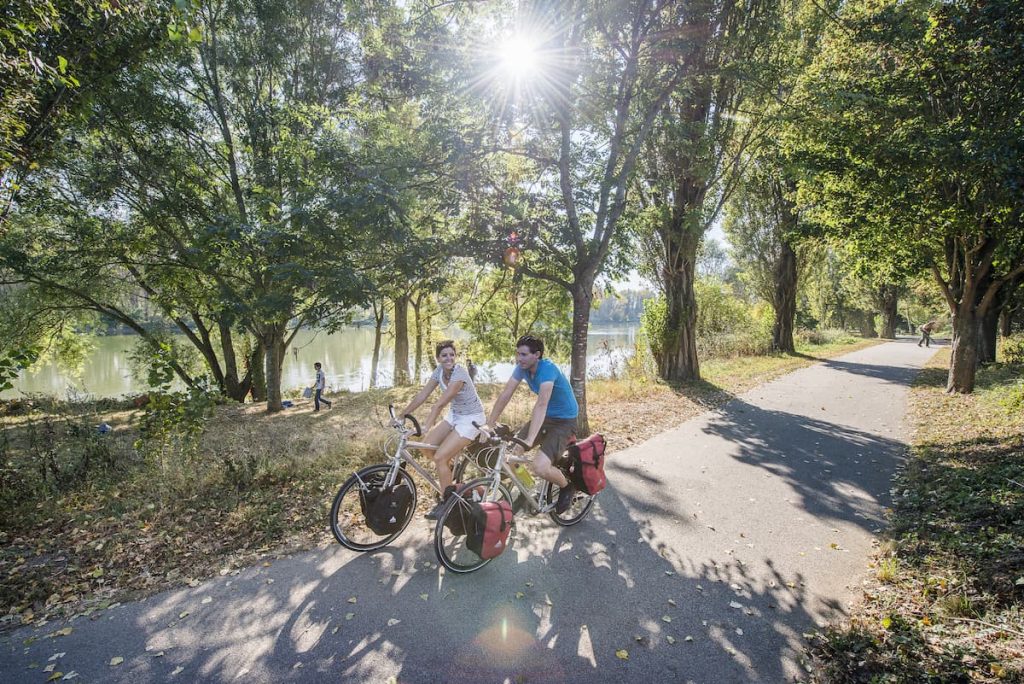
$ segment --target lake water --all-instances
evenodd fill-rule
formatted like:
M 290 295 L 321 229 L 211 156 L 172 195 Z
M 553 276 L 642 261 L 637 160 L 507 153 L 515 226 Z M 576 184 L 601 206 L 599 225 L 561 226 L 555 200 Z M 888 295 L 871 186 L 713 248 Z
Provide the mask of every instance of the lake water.
M 133 378 L 128 356 L 139 338 L 130 335 L 95 337 L 95 350 L 86 358 L 79 373 L 72 373 L 51 362 L 31 371 L 24 371 L 14 384 L 15 388 L 0 394 L 4 398 L 19 396 L 23 393 L 38 393 L 61 397 L 88 395 L 95 397 L 109 397 L 146 391 L 145 378 Z M 368 389 L 374 332 L 372 327 L 350 327 L 332 334 L 309 330 L 301 330 L 288 350 L 283 366 L 283 386 L 285 390 L 312 385 L 314 372 L 312 366 L 315 361 L 323 362 L 329 389 L 359 391 Z M 592 377 L 606 375 L 633 353 L 638 325 L 629 324 L 612 326 L 592 326 L 588 343 L 588 374 Z M 475 362 L 479 369 L 478 381 L 505 382 L 513 369 L 511 350 L 507 361 Z M 393 347 L 385 335 L 378 372 L 378 385 L 389 386 L 393 377 Z M 427 366 L 422 373 L 427 374 L 431 370 Z

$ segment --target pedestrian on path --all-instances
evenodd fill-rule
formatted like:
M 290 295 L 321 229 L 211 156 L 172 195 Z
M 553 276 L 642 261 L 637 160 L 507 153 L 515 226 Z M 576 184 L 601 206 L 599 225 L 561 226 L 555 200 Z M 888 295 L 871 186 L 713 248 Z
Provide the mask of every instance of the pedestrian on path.
M 921 326 L 920 331 L 922 335 L 921 340 L 919 340 L 918 344 L 919 348 L 923 342 L 926 347 L 930 347 L 931 334 L 937 326 L 937 321 L 933 319 Z
M 322 397 L 325 387 L 325 376 L 320 362 L 315 362 L 314 366 L 316 373 L 316 377 L 314 387 L 314 412 L 320 411 L 320 404 L 325 403 L 329 410 L 332 406 L 332 402 Z

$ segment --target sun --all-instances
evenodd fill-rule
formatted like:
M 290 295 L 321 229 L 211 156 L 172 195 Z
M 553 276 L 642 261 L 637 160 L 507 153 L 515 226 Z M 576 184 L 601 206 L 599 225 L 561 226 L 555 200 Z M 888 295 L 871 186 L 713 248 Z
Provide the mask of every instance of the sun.
M 516 34 L 506 38 L 497 45 L 496 54 L 498 68 L 506 78 L 512 81 L 522 81 L 538 74 L 542 62 L 538 41 L 528 36 L 520 34 Z

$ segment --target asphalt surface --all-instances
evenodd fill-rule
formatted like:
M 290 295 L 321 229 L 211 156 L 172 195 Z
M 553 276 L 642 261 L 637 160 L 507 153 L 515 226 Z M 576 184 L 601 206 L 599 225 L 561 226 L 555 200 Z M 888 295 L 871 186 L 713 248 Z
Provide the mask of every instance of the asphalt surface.
M 0 682 L 44 682 L 57 671 L 80 682 L 623 682 L 784 682 L 801 677 L 802 634 L 843 615 L 866 575 L 874 537 L 883 525 L 891 478 L 904 453 L 904 412 L 908 384 L 932 352 L 907 339 L 866 349 L 789 374 L 635 447 L 609 451 L 609 483 L 589 518 L 574 528 L 559 528 L 546 518 L 522 518 L 511 550 L 475 574 L 453 577 L 437 569 L 427 521 L 416 521 L 390 549 L 363 555 L 335 546 L 279 560 L 61 624 L 19 630 L 0 637 Z

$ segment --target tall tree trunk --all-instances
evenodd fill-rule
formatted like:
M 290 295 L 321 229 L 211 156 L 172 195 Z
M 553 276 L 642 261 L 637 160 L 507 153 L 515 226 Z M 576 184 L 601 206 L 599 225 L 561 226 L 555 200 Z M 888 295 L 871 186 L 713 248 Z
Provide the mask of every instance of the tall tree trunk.
M 858 311 L 858 319 L 861 335 L 866 338 L 874 338 L 878 337 L 874 322 L 874 313 L 870 311 Z
M 947 380 L 947 392 L 969 393 L 973 391 L 979 355 L 979 342 L 980 322 L 973 302 L 965 297 L 952 319 L 952 353 L 949 373 Z
M 263 337 L 265 349 L 265 366 L 267 397 L 267 413 L 275 413 L 283 410 L 281 393 L 282 373 L 282 366 L 285 348 L 284 339 L 285 323 L 268 325 L 265 330 Z
M 266 354 L 264 344 L 256 337 L 252 351 L 248 359 L 249 369 L 249 373 L 252 379 L 250 389 L 254 402 L 261 402 L 267 400 L 267 388 L 265 368 L 265 360 Z
M 415 340 L 415 347 L 414 368 L 415 380 L 418 382 L 421 376 L 423 353 L 423 330 L 421 314 L 421 308 L 423 300 L 423 294 L 419 293 L 412 301 L 414 316 Z
M 573 303 L 572 330 L 572 343 L 570 361 L 570 375 L 569 380 L 579 407 L 577 422 L 578 434 L 581 438 L 590 435 L 586 393 L 586 379 L 588 336 L 593 294 L 593 277 L 582 276 L 576 279 L 571 292 Z
M 697 305 L 694 286 L 696 259 L 699 237 L 693 230 L 675 230 L 668 252 L 674 257 L 666 264 L 663 280 L 666 302 L 666 322 L 665 337 L 662 341 L 662 352 L 655 358 L 661 378 L 672 383 L 700 380 L 700 374 L 697 345 Z
M 395 298 L 394 323 L 395 345 L 394 386 L 404 386 L 409 384 L 409 350 L 408 327 L 408 310 L 409 298 L 406 294 Z
M 221 347 L 221 352 L 224 359 L 224 382 L 226 394 L 232 399 L 239 402 L 244 402 L 245 398 L 249 391 L 251 374 L 242 379 L 239 378 L 239 372 L 237 360 L 233 344 L 233 336 L 230 326 L 222 321 L 218 321 L 219 336 Z
M 880 303 L 880 313 L 882 324 L 882 331 L 880 336 L 885 339 L 895 339 L 896 335 L 896 325 L 898 312 L 899 290 L 899 286 L 888 284 L 882 286 L 879 293 Z
M 1001 337 L 1009 337 L 1012 333 L 1012 318 L 1013 310 L 1009 307 L 1004 307 L 999 316 L 999 332 Z
M 373 388 L 377 387 L 380 353 L 382 334 L 382 329 L 386 311 L 386 304 L 382 298 L 379 307 L 376 301 L 372 302 L 375 326 L 373 352 L 372 354 L 369 387 Z
M 789 243 L 783 239 L 781 243 L 781 254 L 774 270 L 774 284 L 773 305 L 775 317 L 773 328 L 773 349 L 784 352 L 791 353 L 795 352 L 793 333 L 795 318 L 798 277 L 797 258 L 796 254 Z
M 995 307 L 990 307 L 984 315 L 980 317 L 979 324 L 978 362 L 982 364 L 995 363 L 1000 310 Z

